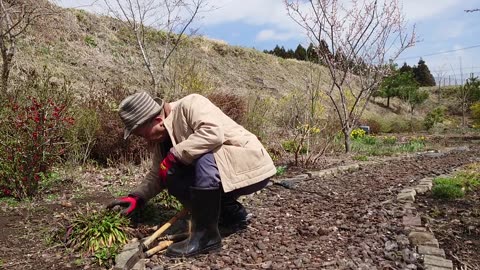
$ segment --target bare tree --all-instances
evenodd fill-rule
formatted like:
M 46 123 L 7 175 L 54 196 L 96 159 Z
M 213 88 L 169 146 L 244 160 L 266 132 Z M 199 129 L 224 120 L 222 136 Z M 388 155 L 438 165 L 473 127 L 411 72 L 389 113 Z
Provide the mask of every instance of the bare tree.
M 183 39 L 186 31 L 191 25 L 200 13 L 207 8 L 207 0 L 118 0 L 112 1 L 104 0 L 109 12 L 118 19 L 124 21 L 132 32 L 133 32 L 144 63 L 148 71 L 153 89 L 156 93 L 159 81 L 164 81 L 169 79 L 165 76 L 165 71 L 168 61 Z M 149 46 L 158 46 L 161 44 L 151 45 L 146 42 L 145 33 L 148 26 L 154 27 L 156 29 L 165 32 L 165 44 L 162 44 L 163 51 L 158 71 L 152 60 L 151 51 Z
M 369 0 L 359 1 L 350 1 L 347 5 L 343 5 L 341 0 L 311 0 L 307 1 L 295 0 L 284 0 L 289 16 L 303 28 L 314 45 L 320 60 L 328 69 L 328 73 L 331 80 L 328 86 L 322 89 L 335 109 L 344 137 L 345 149 L 348 153 L 351 148 L 350 134 L 357 124 L 367 105 L 374 91 L 382 80 L 390 71 L 388 63 L 396 59 L 401 52 L 415 43 L 415 34 L 414 27 L 409 33 L 398 0 L 386 1 Z M 330 51 L 321 48 L 322 40 L 327 41 Z
M 2 59 L 1 84 L 2 92 L 6 92 L 8 87 L 8 82 L 14 58 L 17 48 L 17 41 L 34 22 L 39 17 L 47 14 L 46 9 L 34 1 L 10 0 L 0 0 L 0 50 Z

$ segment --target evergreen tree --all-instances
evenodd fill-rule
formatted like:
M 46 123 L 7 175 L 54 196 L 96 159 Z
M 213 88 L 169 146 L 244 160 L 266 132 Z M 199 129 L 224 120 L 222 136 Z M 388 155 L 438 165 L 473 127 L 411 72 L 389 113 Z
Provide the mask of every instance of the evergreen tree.
M 326 41 L 322 39 L 320 42 L 319 47 L 319 51 L 321 55 L 325 55 L 326 58 L 332 59 L 332 54 L 330 50 L 329 49 L 328 45 Z
M 413 72 L 413 68 L 410 66 L 405 62 L 404 62 L 403 66 L 398 70 L 401 72 Z
M 288 51 L 286 51 L 285 58 L 295 58 L 295 54 L 293 50 L 292 49 L 288 49 Z
M 424 60 L 420 58 L 419 63 L 418 61 L 418 66 L 414 67 L 413 70 L 415 77 L 420 86 L 436 86 L 434 78 Z
M 281 54 L 281 50 L 279 46 L 277 45 L 276 45 L 272 52 L 272 54 L 276 56 L 280 56 Z
M 307 52 L 306 51 L 304 47 L 300 44 L 299 44 L 296 49 L 294 55 L 295 53 L 295 58 L 298 60 L 305 61 L 306 59 Z
M 307 60 L 316 63 L 318 63 L 318 55 L 312 43 L 310 43 L 306 53 L 307 53 Z
M 394 72 L 391 76 L 386 77 L 382 82 L 380 86 L 380 91 L 376 95 L 387 99 L 387 108 L 390 104 L 390 99 L 394 97 L 398 97 L 405 101 L 408 101 L 408 95 L 418 89 L 418 84 L 414 78 L 414 74 L 410 71 L 402 72 L 399 70 Z

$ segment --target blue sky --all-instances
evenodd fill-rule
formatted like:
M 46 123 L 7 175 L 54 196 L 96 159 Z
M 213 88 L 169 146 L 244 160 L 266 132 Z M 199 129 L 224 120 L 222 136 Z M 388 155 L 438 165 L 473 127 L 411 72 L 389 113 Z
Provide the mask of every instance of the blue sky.
M 417 64 L 420 56 L 424 59 L 435 77 L 440 76 L 460 81 L 461 77 L 465 78 L 470 72 L 474 72 L 476 76 L 480 76 L 480 22 L 480 12 L 466 13 L 464 9 L 471 9 L 480 8 L 480 0 L 400 0 L 403 6 L 403 10 L 410 25 L 416 24 L 416 31 L 419 41 L 416 45 L 402 53 L 397 62 L 401 65 L 404 61 L 411 65 Z M 225 41 L 229 44 L 253 48 L 260 50 L 271 49 L 277 44 L 294 50 L 299 43 L 307 47 L 309 42 L 302 30 L 288 17 L 282 0 L 211 0 L 210 4 L 216 9 L 201 14 L 201 18 L 196 23 L 200 34 L 211 38 Z M 100 12 L 105 10 L 102 6 L 103 0 L 55 0 L 60 5 L 66 7 L 79 7 L 89 11 Z M 448 53 L 440 52 L 453 51 Z

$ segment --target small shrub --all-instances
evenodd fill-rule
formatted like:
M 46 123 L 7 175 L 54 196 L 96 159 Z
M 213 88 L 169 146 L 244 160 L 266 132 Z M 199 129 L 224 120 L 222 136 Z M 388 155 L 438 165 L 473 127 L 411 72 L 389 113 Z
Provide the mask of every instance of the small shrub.
M 2 110 L 0 117 L 0 162 L 0 187 L 3 191 L 3 195 L 22 199 L 33 196 L 37 193 L 42 176 L 48 173 L 54 164 L 61 159 L 65 152 L 67 142 L 63 139 L 67 129 L 74 124 L 74 120 L 69 111 L 68 89 L 67 82 L 63 85 L 52 83 L 52 75 L 48 72 L 41 74 L 31 71 L 28 76 L 26 88 L 37 96 L 29 96 L 24 100 L 11 98 Z M 56 95 L 61 91 L 66 96 Z
M 74 113 L 76 121 L 74 125 L 69 129 L 67 135 L 68 139 L 71 143 L 71 145 L 68 158 L 75 163 L 85 163 L 90 156 L 90 154 L 98 138 L 94 135 L 99 131 L 100 125 L 99 119 L 96 111 L 90 108 L 78 108 Z
M 376 134 L 382 132 L 382 125 L 378 120 L 373 118 L 369 118 L 369 119 L 364 120 L 361 122 L 370 127 L 370 131 L 372 134 Z
M 299 145 L 295 140 L 288 140 L 281 143 L 282 146 L 285 151 L 291 153 L 295 153 L 300 146 Z M 303 146 L 299 149 L 299 153 L 302 154 L 308 153 L 307 152 L 307 148 L 304 146 Z
M 424 124 L 427 130 L 429 130 L 437 123 L 442 123 L 445 119 L 445 108 L 441 107 L 438 107 L 434 109 L 427 114 L 424 120 Z
M 246 116 L 247 106 L 244 98 L 237 95 L 226 93 L 212 93 L 207 96 L 209 100 L 222 110 L 223 112 L 235 121 L 241 125 L 244 121 Z
M 411 130 L 411 126 L 408 120 L 406 120 L 398 117 L 391 121 L 391 131 L 389 132 L 396 133 L 400 133 L 407 132 Z
M 470 107 L 472 118 L 474 121 L 474 125 L 480 126 L 480 102 L 476 102 Z

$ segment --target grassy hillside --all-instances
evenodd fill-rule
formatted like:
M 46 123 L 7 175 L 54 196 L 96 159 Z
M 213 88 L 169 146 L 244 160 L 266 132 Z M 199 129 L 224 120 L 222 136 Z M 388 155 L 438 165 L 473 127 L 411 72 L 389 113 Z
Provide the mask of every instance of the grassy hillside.
M 102 95 L 115 94 L 122 97 L 129 93 L 144 90 L 151 92 L 152 88 L 147 70 L 144 65 L 134 37 L 122 22 L 110 17 L 99 16 L 78 10 L 54 7 L 55 14 L 41 19 L 29 29 L 25 36 L 19 42 L 19 49 L 16 55 L 12 81 L 18 79 L 23 70 L 34 68 L 39 70 L 46 66 L 59 76 L 63 75 L 72 82 L 72 87 L 79 97 L 86 101 Z M 258 123 L 246 125 L 259 135 L 272 134 L 283 136 L 290 131 L 278 123 L 278 118 L 286 119 L 292 115 L 282 116 L 288 108 L 285 104 L 298 96 L 291 93 L 304 93 L 309 79 L 312 75 L 319 76 L 320 86 L 328 87 L 329 77 L 324 67 L 292 59 L 287 60 L 252 49 L 226 45 L 226 43 L 201 37 L 189 37 L 181 45 L 171 59 L 168 71 L 172 87 L 164 87 L 161 91 L 165 93 L 167 100 L 191 92 L 228 92 L 245 97 L 248 110 L 257 114 L 249 117 Z M 390 122 L 383 131 L 405 131 L 405 122 L 411 118 L 407 107 L 396 100 L 392 101 L 392 109 L 382 106 L 383 100 L 378 98 L 367 107 L 362 122 L 383 125 L 385 121 Z M 146 34 L 146 42 L 153 67 L 160 68 L 165 33 L 149 29 Z M 416 126 L 421 126 L 420 120 L 437 101 L 431 100 L 426 106 L 418 108 L 414 116 L 419 119 Z M 330 111 L 329 117 L 322 117 L 323 121 L 331 122 L 336 116 L 329 108 L 329 103 L 325 100 L 322 111 Z M 268 131 L 267 126 L 274 126 L 285 129 L 280 133 Z M 268 100 L 257 103 L 259 96 L 268 97 Z M 290 100 L 279 99 L 290 95 Z M 265 107 L 263 111 L 258 109 L 259 105 Z M 275 106 L 281 102 L 283 107 Z M 306 107 L 304 103 L 296 106 Z

